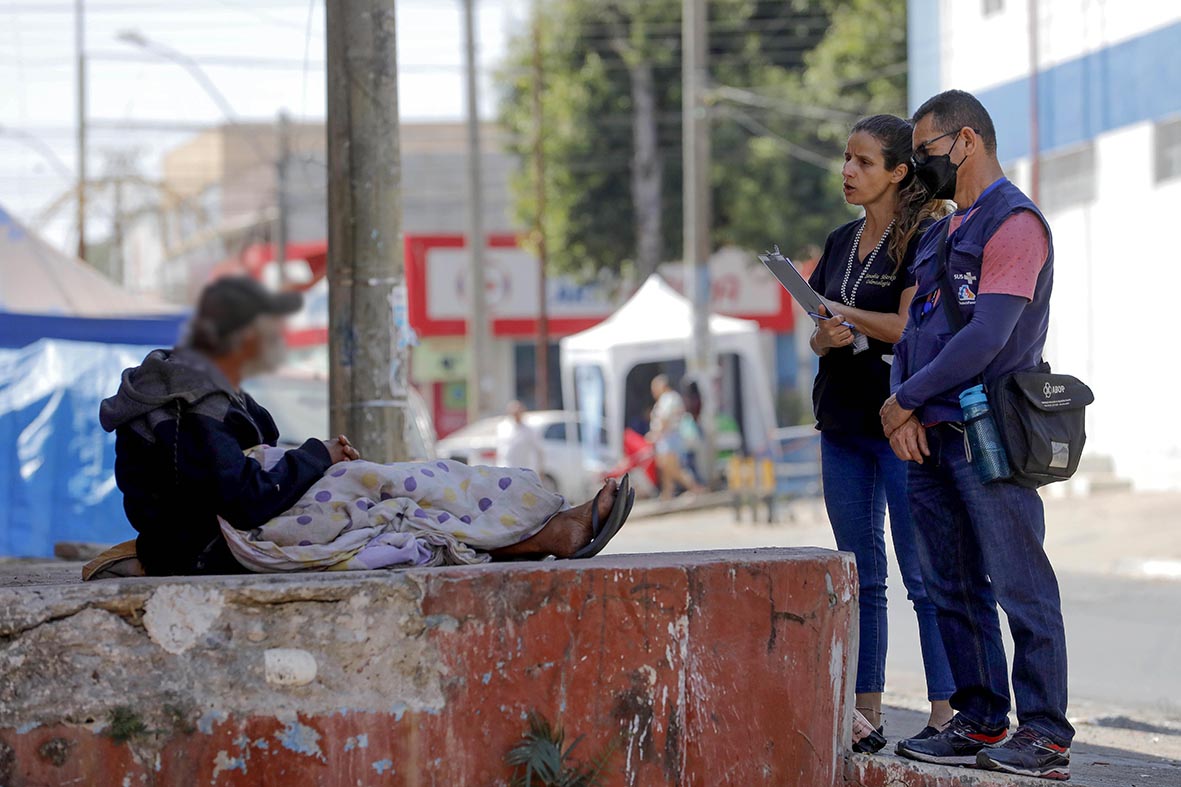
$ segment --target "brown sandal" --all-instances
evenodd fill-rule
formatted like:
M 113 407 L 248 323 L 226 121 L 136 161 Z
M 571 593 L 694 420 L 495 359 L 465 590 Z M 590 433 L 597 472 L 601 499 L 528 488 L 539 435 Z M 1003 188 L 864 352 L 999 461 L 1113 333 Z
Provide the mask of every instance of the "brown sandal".
M 116 545 L 104 551 L 92 560 L 84 565 L 82 569 L 82 581 L 88 581 L 102 579 L 146 576 L 144 569 L 137 556 L 136 541 L 133 539 Z

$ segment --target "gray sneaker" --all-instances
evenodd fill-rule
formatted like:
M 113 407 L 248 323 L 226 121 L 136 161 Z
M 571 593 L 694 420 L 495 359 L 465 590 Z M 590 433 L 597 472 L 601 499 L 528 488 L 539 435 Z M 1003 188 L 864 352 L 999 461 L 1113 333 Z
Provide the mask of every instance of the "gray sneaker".
M 1050 737 L 1027 725 L 1022 725 L 1002 746 L 983 750 L 977 754 L 976 763 L 979 768 L 1012 774 L 1038 777 L 1053 780 L 1066 781 L 1070 779 L 1070 748 L 1054 742 Z

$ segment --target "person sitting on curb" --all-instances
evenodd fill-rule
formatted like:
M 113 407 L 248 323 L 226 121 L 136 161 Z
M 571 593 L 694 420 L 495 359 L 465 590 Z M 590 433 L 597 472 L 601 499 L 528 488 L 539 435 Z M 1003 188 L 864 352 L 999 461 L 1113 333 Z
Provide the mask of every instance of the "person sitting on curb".
M 594 500 L 571 509 L 562 497 L 546 490 L 532 470 L 476 468 L 453 462 L 379 464 L 364 462 L 345 435 L 329 440 L 310 439 L 292 450 L 274 450 L 279 435 L 271 414 L 240 388 L 244 378 L 277 369 L 284 355 L 283 318 L 299 309 L 303 299 L 296 293 L 273 294 L 249 277 L 228 277 L 210 284 L 202 293 L 183 342 L 175 350 L 153 350 L 140 366 L 125 370 L 118 393 L 102 402 L 99 415 L 103 428 L 116 434 L 115 476 L 130 524 L 138 531 L 134 552 L 147 575 L 180 575 L 327 567 L 333 543 L 347 544 L 334 568 L 368 568 L 552 556 L 560 558 L 589 557 L 602 549 L 627 518 L 632 500 L 627 480 L 608 480 Z M 256 542 L 279 552 L 284 560 L 244 565 L 228 541 L 247 547 Z M 320 538 L 285 542 L 298 527 Z

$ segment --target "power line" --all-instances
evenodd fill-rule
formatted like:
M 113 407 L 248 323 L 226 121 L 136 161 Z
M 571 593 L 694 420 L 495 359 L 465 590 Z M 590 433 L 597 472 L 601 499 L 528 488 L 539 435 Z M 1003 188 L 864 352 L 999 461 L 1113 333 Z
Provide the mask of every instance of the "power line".
M 840 122 L 854 121 L 858 119 L 858 113 L 814 105 L 798 104 L 785 97 L 772 98 L 762 95 L 751 90 L 723 85 L 715 88 L 712 92 L 717 97 L 737 103 L 769 109 L 778 113 L 820 120 L 834 120 Z
M 225 7 L 232 8 L 248 14 L 271 24 L 275 24 L 281 26 L 293 27 L 295 29 L 303 29 L 303 26 L 280 18 L 274 17 L 258 7 L 256 0 L 249 3 L 240 2 L 237 0 L 214 0 L 218 3 Z
M 305 35 L 301 87 L 301 108 L 300 112 L 301 118 L 306 117 L 307 101 L 307 88 L 308 84 L 310 47 L 313 17 L 317 0 L 308 0 L 308 6 L 305 29 Z
M 769 139 L 779 146 L 789 155 L 796 159 L 830 172 L 838 172 L 840 168 L 837 157 L 828 157 L 813 151 L 775 132 L 743 111 L 733 107 L 726 107 L 723 112 L 756 136 Z
M 200 13 L 201 9 L 194 9 L 191 5 L 169 2 L 165 0 L 158 2 L 129 2 L 103 3 L 92 0 L 86 5 L 87 15 L 110 13 L 176 12 L 187 13 Z M 6 12 L 15 14 L 52 16 L 61 15 L 74 15 L 74 6 L 70 3 L 24 3 L 0 4 L 0 12 Z M 223 5 L 236 6 L 238 11 L 251 14 L 260 7 L 272 9 L 290 8 L 302 2 L 302 0 L 288 0 L 278 3 L 268 3 L 263 0 L 250 0 L 249 4 L 245 3 L 240 4 L 228 2 L 224 0 L 215 0 Z

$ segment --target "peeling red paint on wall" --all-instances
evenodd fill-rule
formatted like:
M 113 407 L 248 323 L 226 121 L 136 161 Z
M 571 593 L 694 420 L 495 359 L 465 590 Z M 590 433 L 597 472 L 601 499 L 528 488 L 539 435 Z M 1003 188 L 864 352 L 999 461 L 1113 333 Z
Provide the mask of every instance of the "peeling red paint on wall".
M 639 558 L 611 558 L 580 564 L 530 564 L 417 572 L 425 636 L 443 663 L 443 708 L 433 711 L 405 709 L 396 693 L 376 684 L 371 690 L 389 702 L 389 710 L 302 714 L 293 695 L 290 713 L 186 716 L 169 730 L 143 731 L 120 743 L 92 726 L 62 723 L 0 730 L 0 785 L 277 785 L 451 787 L 506 784 L 511 773 L 503 758 L 525 731 L 528 712 L 536 710 L 567 728 L 568 741 L 585 736 L 577 751 L 582 758 L 611 750 L 607 784 L 646 787 L 654 785 L 843 785 L 846 676 L 855 603 L 855 582 L 850 559 L 820 550 L 697 554 L 648 566 Z M 182 684 L 200 675 L 160 675 L 161 680 Z M 372 659 L 403 658 L 397 650 L 372 652 Z

